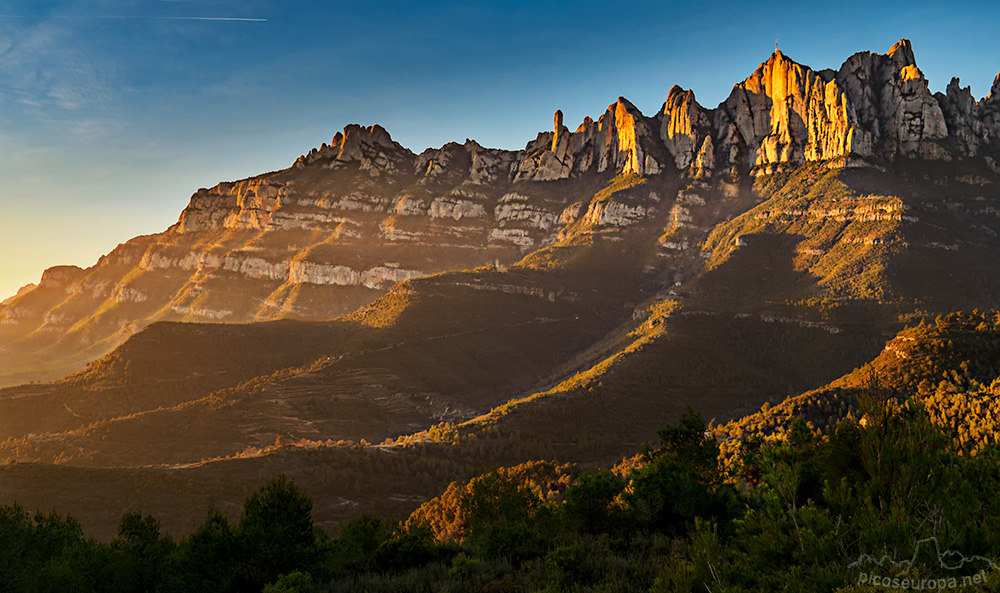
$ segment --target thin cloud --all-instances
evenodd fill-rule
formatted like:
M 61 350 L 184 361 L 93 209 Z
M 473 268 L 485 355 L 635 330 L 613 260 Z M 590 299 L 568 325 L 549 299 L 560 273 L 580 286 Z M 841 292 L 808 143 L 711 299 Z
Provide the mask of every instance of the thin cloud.
M 48 23 L 13 33 L 0 55 L 0 85 L 6 100 L 37 109 L 38 115 L 45 116 L 48 107 L 71 111 L 107 98 L 110 92 L 106 83 L 106 77 L 100 66 L 89 60 L 83 50 L 72 42 L 72 34 L 63 28 Z

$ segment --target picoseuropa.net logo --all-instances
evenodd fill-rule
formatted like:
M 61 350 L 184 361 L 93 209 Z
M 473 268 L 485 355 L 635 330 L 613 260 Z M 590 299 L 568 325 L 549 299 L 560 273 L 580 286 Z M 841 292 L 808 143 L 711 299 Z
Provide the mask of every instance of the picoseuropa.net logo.
M 896 561 L 886 555 L 879 558 L 862 553 L 857 560 L 849 565 L 849 569 L 858 571 L 856 584 L 900 590 L 939 591 L 989 583 L 1000 575 L 992 574 L 998 567 L 991 558 L 975 555 L 967 557 L 956 551 L 949 550 L 941 552 L 937 539 L 933 537 L 915 542 L 913 555 L 908 560 Z M 917 566 L 929 570 L 931 574 L 918 574 Z

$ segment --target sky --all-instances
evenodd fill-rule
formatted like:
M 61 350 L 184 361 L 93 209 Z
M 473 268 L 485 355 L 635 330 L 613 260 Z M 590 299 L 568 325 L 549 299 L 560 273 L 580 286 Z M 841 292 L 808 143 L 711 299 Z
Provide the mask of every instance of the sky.
M 674 83 L 693 90 L 702 106 L 715 107 L 774 50 L 775 39 L 786 56 L 816 69 L 836 68 L 855 51 L 885 52 L 898 39 L 909 38 L 932 91 L 942 91 L 954 75 L 979 98 L 987 94 L 1000 66 L 1000 5 L 992 2 L 858 1 L 812 3 L 709 0 L 682 3 L 645 0 L 614 2 L 531 0 L 512 2 L 273 0 L 0 0 L 0 300 L 39 278 L 44 268 L 67 263 L 87 268 L 120 243 L 138 235 L 160 232 L 175 222 L 194 190 L 286 167 L 350 123 L 381 124 L 398 141 L 415 152 L 471 137 L 486 147 L 519 149 L 552 124 L 553 111 L 561 108 L 571 129 L 586 116 L 597 117 L 621 95 L 649 116 L 657 112 Z

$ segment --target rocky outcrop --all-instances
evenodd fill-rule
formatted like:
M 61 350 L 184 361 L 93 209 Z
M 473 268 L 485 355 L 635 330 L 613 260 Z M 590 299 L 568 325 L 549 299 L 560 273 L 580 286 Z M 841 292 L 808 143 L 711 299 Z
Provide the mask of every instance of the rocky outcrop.
M 871 195 L 858 197 L 835 207 L 823 204 L 813 204 L 806 208 L 762 210 L 753 215 L 757 219 L 774 219 L 778 218 L 795 219 L 805 217 L 814 220 L 830 219 L 839 222 L 871 222 L 900 221 L 904 219 L 915 221 L 916 219 L 905 214 L 907 207 L 897 198 L 889 198 Z
M 366 128 L 353 123 L 334 136 L 329 147 L 325 144 L 306 155 L 300 156 L 292 168 L 301 168 L 312 163 L 323 162 L 327 168 L 338 168 L 356 162 L 360 170 L 365 171 L 372 177 L 395 173 L 413 160 L 414 156 L 411 152 L 392 140 L 387 131 L 377 124 Z
M 619 97 L 596 122 L 587 117 L 572 134 L 562 123 L 563 114 L 557 110 L 554 119 L 554 132 L 541 134 L 526 147 L 513 166 L 513 181 L 549 181 L 567 178 L 575 174 L 591 171 L 601 172 L 614 171 L 644 175 L 659 174 L 663 168 L 661 152 L 646 117 L 626 99 Z
M 547 231 L 552 228 L 559 218 L 558 214 L 544 208 L 530 204 L 530 198 L 514 193 L 509 193 L 502 196 L 494 211 L 494 218 L 500 227 L 508 226 L 511 222 L 518 222 L 533 228 Z
M 221 228 L 251 228 L 262 229 L 266 227 L 269 220 L 268 213 L 277 210 L 285 190 L 284 184 L 264 179 L 251 179 L 233 183 L 221 183 L 210 189 L 201 189 L 193 195 L 188 205 L 182 213 L 176 228 L 180 232 L 193 232 L 211 230 Z
M 838 70 L 814 71 L 777 51 L 745 80 L 735 85 L 728 99 L 711 111 L 698 105 L 693 92 L 676 86 L 669 91 L 661 112 L 649 120 L 622 97 L 595 122 L 588 118 L 572 133 L 564 126 L 562 112 L 555 113 L 553 132 L 543 132 L 520 153 L 512 168 L 513 181 L 546 181 L 569 178 L 587 171 L 620 171 L 650 176 L 661 172 L 667 159 L 681 172 L 695 179 L 711 177 L 713 172 L 762 174 L 808 162 L 844 159 L 843 164 L 856 165 L 874 161 L 888 163 L 900 157 L 948 160 L 957 156 L 975 156 L 982 146 L 1000 140 L 1000 76 L 990 96 L 977 103 L 955 80 L 946 94 L 931 95 L 926 78 L 918 68 L 910 42 L 903 39 L 884 54 L 863 51 L 850 57 Z
M 568 178 L 573 172 L 575 163 L 579 171 L 589 169 L 593 161 L 592 154 L 584 155 L 584 152 L 592 150 L 592 145 L 583 146 L 579 144 L 582 138 L 578 136 L 574 142 L 573 136 L 563 124 L 563 113 L 558 109 L 554 116 L 554 130 L 552 134 L 540 133 L 534 141 L 529 143 L 514 166 L 514 181 L 549 181 Z
M 975 156 L 980 146 L 993 142 L 1000 134 L 988 98 L 976 103 L 968 89 L 962 89 L 954 79 L 946 94 L 931 95 L 926 79 L 917 66 L 909 40 L 902 40 L 884 54 L 860 52 L 847 59 L 838 71 L 814 71 L 793 61 L 777 51 L 743 82 L 736 85 L 728 99 L 712 115 L 712 135 L 708 137 L 716 164 L 740 171 L 749 170 L 757 174 L 770 172 L 784 165 L 797 165 L 805 162 L 857 157 L 888 163 L 901 156 L 929 159 L 952 159 L 954 146 L 958 146 L 957 155 Z M 664 143 L 681 157 L 676 161 L 679 168 L 687 166 L 700 135 L 687 131 L 685 119 L 674 113 L 698 113 L 689 106 L 690 100 L 678 89 L 669 96 L 663 119 Z M 672 129 L 680 139 L 679 143 L 667 132 Z
M 660 138 L 671 155 L 678 170 L 685 171 L 690 169 L 694 177 L 698 178 L 709 175 L 714 166 L 714 145 L 711 135 L 711 123 L 704 109 L 696 102 L 694 92 L 675 86 L 670 89 L 660 115 Z
M 652 175 L 661 172 L 662 166 L 654 156 L 653 134 L 646 122 L 646 118 L 633 105 L 620 96 L 618 102 L 609 108 L 599 121 L 599 128 L 604 140 L 599 146 L 598 163 L 598 172 L 612 170 L 643 175 Z
M 634 205 L 611 200 L 592 202 L 584 217 L 584 221 L 595 226 L 606 226 L 621 227 L 631 225 L 645 217 L 648 211 L 647 207 L 638 204 Z
M 262 279 L 299 284 L 358 286 L 381 290 L 408 279 L 425 275 L 423 271 L 402 269 L 383 265 L 364 270 L 355 269 L 344 265 L 303 260 L 270 260 L 264 257 L 235 253 L 222 256 L 210 253 L 192 251 L 179 258 L 153 253 L 147 254 L 139 264 L 140 269 L 152 272 L 159 270 L 175 270 L 187 272 L 209 272 L 217 270 L 234 273 L 249 279 Z M 145 301 L 146 297 L 133 289 L 117 289 L 114 296 L 118 300 Z
M 12 305 L 15 300 L 29 293 L 39 286 L 33 283 L 29 283 L 19 288 L 15 294 L 1 301 L 0 302 L 0 306 L 7 306 Z
M 959 152 L 963 155 L 973 157 L 977 155 L 983 147 L 994 146 L 1000 141 L 1000 73 L 993 82 L 990 94 L 978 102 L 974 99 L 969 87 L 961 87 L 959 78 L 953 78 L 947 87 L 945 95 L 937 92 L 934 96 L 942 108 L 949 137 L 957 144 Z M 996 165 L 996 160 L 992 157 L 986 156 L 987 164 L 996 171 L 1000 170 Z
M 820 74 L 785 57 L 780 51 L 776 51 L 767 62 L 763 63 L 751 76 L 736 86 L 720 110 L 717 126 L 721 128 L 733 125 L 739 133 L 736 139 L 746 147 L 747 165 L 762 170 L 770 170 L 773 165 L 783 163 L 800 164 L 808 160 L 825 160 L 848 154 L 854 150 L 856 140 L 852 133 L 853 114 L 846 98 L 829 72 Z M 723 150 L 731 154 L 738 151 L 723 143 Z
M 947 135 L 944 117 L 938 102 L 929 92 L 926 79 L 917 67 L 909 41 L 901 40 L 884 55 L 862 52 L 851 56 L 841 67 L 836 76 L 837 83 L 844 91 L 854 109 L 855 117 L 854 141 L 851 151 L 863 156 L 873 156 L 884 161 L 891 161 L 898 155 L 931 158 L 944 158 L 944 153 L 936 142 Z
M 64 289 L 70 287 L 86 275 L 86 271 L 78 266 L 65 265 L 52 267 L 45 270 L 42 275 L 39 284 L 39 288 L 49 288 Z
M 457 221 L 463 218 L 474 218 L 481 219 L 486 217 L 487 213 L 483 204 L 477 202 L 456 197 L 444 197 L 435 199 L 431 202 L 428 213 L 431 218 L 451 218 Z
M 506 181 L 511 167 L 518 153 L 512 151 L 484 148 L 473 140 L 466 140 L 465 144 L 449 143 L 438 149 L 428 149 L 416 157 L 414 164 L 414 171 L 428 181 L 439 179 L 443 176 L 451 177 L 454 181 L 467 185 L 484 185 L 500 181 Z
M 484 148 L 472 140 L 467 140 L 464 147 L 469 153 L 471 162 L 468 177 L 468 183 L 475 185 L 484 185 L 508 179 L 510 169 L 517 156 L 516 152 L 504 150 Z

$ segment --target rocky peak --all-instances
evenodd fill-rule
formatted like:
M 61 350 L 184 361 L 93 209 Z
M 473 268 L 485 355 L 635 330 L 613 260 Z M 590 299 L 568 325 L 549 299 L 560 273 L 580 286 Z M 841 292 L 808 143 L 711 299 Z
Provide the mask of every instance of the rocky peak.
M 910 41 L 904 38 L 899 41 L 888 50 L 886 56 L 898 64 L 900 69 L 910 66 L 916 66 L 915 56 Z
M 870 52 L 859 52 L 845 61 L 837 75 L 837 82 L 849 99 L 857 118 L 857 135 L 859 139 L 855 152 L 864 156 L 874 156 L 884 161 L 892 161 L 897 154 L 930 158 L 942 158 L 946 156 L 936 141 L 948 135 L 945 120 L 940 106 L 927 87 L 927 81 L 917 67 L 910 42 L 904 39 L 897 43 L 884 55 Z
M 414 159 L 414 171 L 428 181 L 446 175 L 454 176 L 456 182 L 478 185 L 505 179 L 517 153 L 505 150 L 483 148 L 476 140 L 466 139 L 465 144 L 448 143 L 438 149 L 427 149 Z
M 588 117 L 570 134 L 559 111 L 554 116 L 552 132 L 541 133 L 521 151 L 512 168 L 512 178 L 517 181 L 562 179 L 595 167 L 598 172 L 611 170 L 654 175 L 668 158 L 685 174 L 697 178 L 709 176 L 719 166 L 734 172 L 768 173 L 779 167 L 812 161 L 848 158 L 854 166 L 873 160 L 891 163 L 898 155 L 931 159 L 952 158 L 942 139 L 956 134 L 965 154 L 974 154 L 978 144 L 1000 136 L 1000 75 L 995 82 L 991 95 L 976 105 L 955 80 L 947 95 L 931 95 L 926 77 L 917 66 L 911 42 L 903 38 L 883 54 L 865 51 L 849 57 L 838 70 L 812 70 L 777 50 L 733 90 L 729 98 L 713 111 L 699 106 L 692 91 L 676 86 L 671 88 L 661 111 L 649 119 L 622 96 L 595 122 Z
M 488 149 L 471 140 L 467 140 L 465 148 L 470 154 L 471 160 L 468 183 L 475 184 L 485 184 L 507 179 L 517 153 L 512 151 L 497 149 Z
M 940 106 L 945 119 L 946 126 L 950 136 L 957 140 L 963 151 L 967 154 L 975 154 L 978 142 L 978 137 L 982 131 L 980 125 L 973 114 L 976 105 L 969 87 L 962 88 L 958 78 L 952 78 L 946 89 L 946 94 L 936 93 L 934 97 Z
M 356 163 L 373 177 L 408 169 L 428 179 L 453 170 L 466 177 L 464 183 L 483 184 L 505 177 L 514 181 L 543 181 L 563 179 L 591 170 L 644 174 L 658 174 L 669 159 L 680 171 L 694 178 L 708 177 L 718 165 L 735 172 L 767 173 L 780 166 L 845 157 L 860 157 L 890 162 L 898 155 L 932 158 L 951 158 L 938 141 L 955 131 L 966 154 L 974 154 L 976 145 L 988 138 L 1000 137 L 1000 123 L 983 125 L 986 106 L 1000 106 L 1000 75 L 989 96 L 977 104 L 970 101 L 970 93 L 953 81 L 946 95 L 932 96 L 923 73 L 917 67 L 911 42 L 903 38 L 883 54 L 862 51 L 848 58 L 838 70 L 813 71 L 777 50 L 748 77 L 734 86 L 729 98 L 713 111 L 699 105 L 693 92 L 674 85 L 669 91 L 661 111 L 649 119 L 622 96 L 595 121 L 588 117 L 572 132 L 566 127 L 562 111 L 554 112 L 552 131 L 540 133 L 519 152 L 486 149 L 472 141 L 429 150 L 416 157 L 393 140 L 381 126 L 349 125 L 327 144 L 298 159 L 296 167 L 318 164 L 332 169 Z M 1000 121 L 1000 110 L 994 108 L 991 122 Z
M 29 283 L 19 288 L 15 294 L 8 297 L 1 301 L 0 302 L 0 306 L 4 306 L 4 307 L 12 305 L 18 298 L 30 293 L 39 286 L 33 283 Z
M 565 128 L 561 111 L 555 113 L 552 132 L 542 133 L 521 152 L 511 171 L 516 181 L 562 179 L 594 167 L 598 171 L 615 170 L 643 174 L 659 172 L 665 159 L 671 159 L 681 172 L 695 178 L 708 176 L 719 167 L 735 172 L 769 173 L 778 167 L 812 161 L 848 158 L 853 166 L 873 160 L 891 163 L 898 155 L 931 159 L 952 158 L 942 139 L 956 134 L 965 154 L 975 154 L 975 146 L 1000 135 L 1000 75 L 994 83 L 990 96 L 976 104 L 955 80 L 947 95 L 932 96 L 924 73 L 918 68 L 910 41 L 902 38 L 884 54 L 866 51 L 852 55 L 838 69 L 812 70 L 777 50 L 733 90 L 729 98 L 716 109 L 708 111 L 698 104 L 692 91 L 676 86 L 670 89 L 660 114 L 648 119 L 623 97 L 608 107 L 596 122 L 587 117 L 572 134 Z
M 387 131 L 381 126 L 376 124 L 365 128 L 358 124 L 350 124 L 334 136 L 329 147 L 325 144 L 298 159 L 293 166 L 297 168 L 307 166 L 319 162 L 328 167 L 334 168 L 351 163 L 358 163 L 361 169 L 369 172 L 370 176 L 375 177 L 398 170 L 400 165 L 415 158 L 413 153 L 393 140 Z
M 946 89 L 946 94 L 936 93 L 935 98 L 941 106 L 946 122 L 948 136 L 957 139 L 960 151 L 968 156 L 975 156 L 983 145 L 1000 140 L 1000 74 L 994 81 L 990 94 L 978 102 L 974 101 L 970 87 L 961 87 L 959 78 L 953 78 Z M 990 165 L 992 169 L 996 165 Z
M 609 106 L 604 115 L 599 118 L 597 125 L 602 139 L 598 145 L 597 164 L 599 173 L 609 169 L 638 174 L 655 174 L 661 170 L 661 165 L 650 154 L 650 140 L 653 136 L 643 114 L 624 97 L 619 97 L 616 103 Z
M 710 123 L 705 111 L 697 102 L 693 91 L 683 89 L 675 84 L 669 91 L 660 115 L 660 138 L 673 158 L 678 169 L 684 171 L 692 166 L 706 140 L 710 143 Z M 699 172 L 704 172 L 704 168 L 699 166 Z
M 854 146 L 852 131 L 853 118 L 847 99 L 835 81 L 791 60 L 779 51 L 775 51 L 767 61 L 763 63 L 745 80 L 735 86 L 730 96 L 722 106 L 723 117 L 716 125 L 726 137 L 723 142 L 725 151 L 731 160 L 737 154 L 745 154 L 746 164 L 760 172 L 766 172 L 783 163 L 798 164 L 808 160 L 825 160 L 848 154 Z M 738 141 L 744 148 L 738 149 L 732 145 Z M 735 129 L 725 134 L 728 127 Z
M 552 132 L 541 133 L 521 151 L 512 167 L 513 181 L 547 181 L 567 178 L 574 174 L 585 172 L 596 166 L 598 173 L 610 170 L 641 174 L 658 174 L 663 167 L 657 155 L 661 152 L 646 117 L 625 98 L 619 97 L 596 122 L 587 116 L 574 133 L 563 125 L 562 111 L 555 111 Z
M 974 120 L 972 134 L 978 133 L 976 140 L 976 145 L 993 143 L 995 145 L 1000 139 L 1000 73 L 994 80 L 990 94 L 977 103 L 973 111 Z M 996 166 L 996 161 L 986 160 L 993 170 L 1000 171 L 1000 167 Z
M 784 55 L 780 50 L 776 50 L 764 63 L 760 64 L 753 74 L 737 85 L 755 93 L 767 95 L 777 101 L 783 100 L 790 95 L 794 95 L 796 90 L 808 73 L 815 75 L 810 68 L 801 65 Z
M 388 133 L 378 124 L 365 128 L 357 124 L 352 124 L 345 127 L 338 146 L 334 143 L 335 147 L 340 148 L 336 159 L 346 162 L 360 160 L 366 150 L 382 148 L 394 148 L 394 143 Z M 397 143 L 395 147 L 401 148 Z
M 1000 73 L 998 73 L 994 80 L 991 88 L 991 92 L 983 99 L 983 102 L 987 104 L 1000 104 Z
M 432 179 L 448 173 L 456 172 L 460 167 L 465 174 L 467 164 L 466 157 L 472 152 L 464 146 L 454 142 L 450 142 L 437 149 L 428 148 L 414 159 L 414 172 L 428 179 Z
M 552 141 L 551 150 L 553 152 L 558 153 L 560 148 L 559 144 L 561 139 L 563 142 L 563 146 L 568 145 L 567 138 L 568 129 L 563 126 L 563 114 L 561 110 L 556 110 L 554 117 L 554 133 Z
M 947 102 L 955 107 L 957 111 L 966 116 L 970 115 L 975 104 L 971 91 L 970 86 L 962 87 L 959 78 L 953 77 L 946 89 L 946 94 L 944 98 L 937 96 L 939 103 L 943 103 Z
M 79 280 L 86 274 L 86 270 L 74 265 L 61 265 L 46 269 L 42 274 L 39 284 L 41 288 L 67 288 L 75 282 Z

